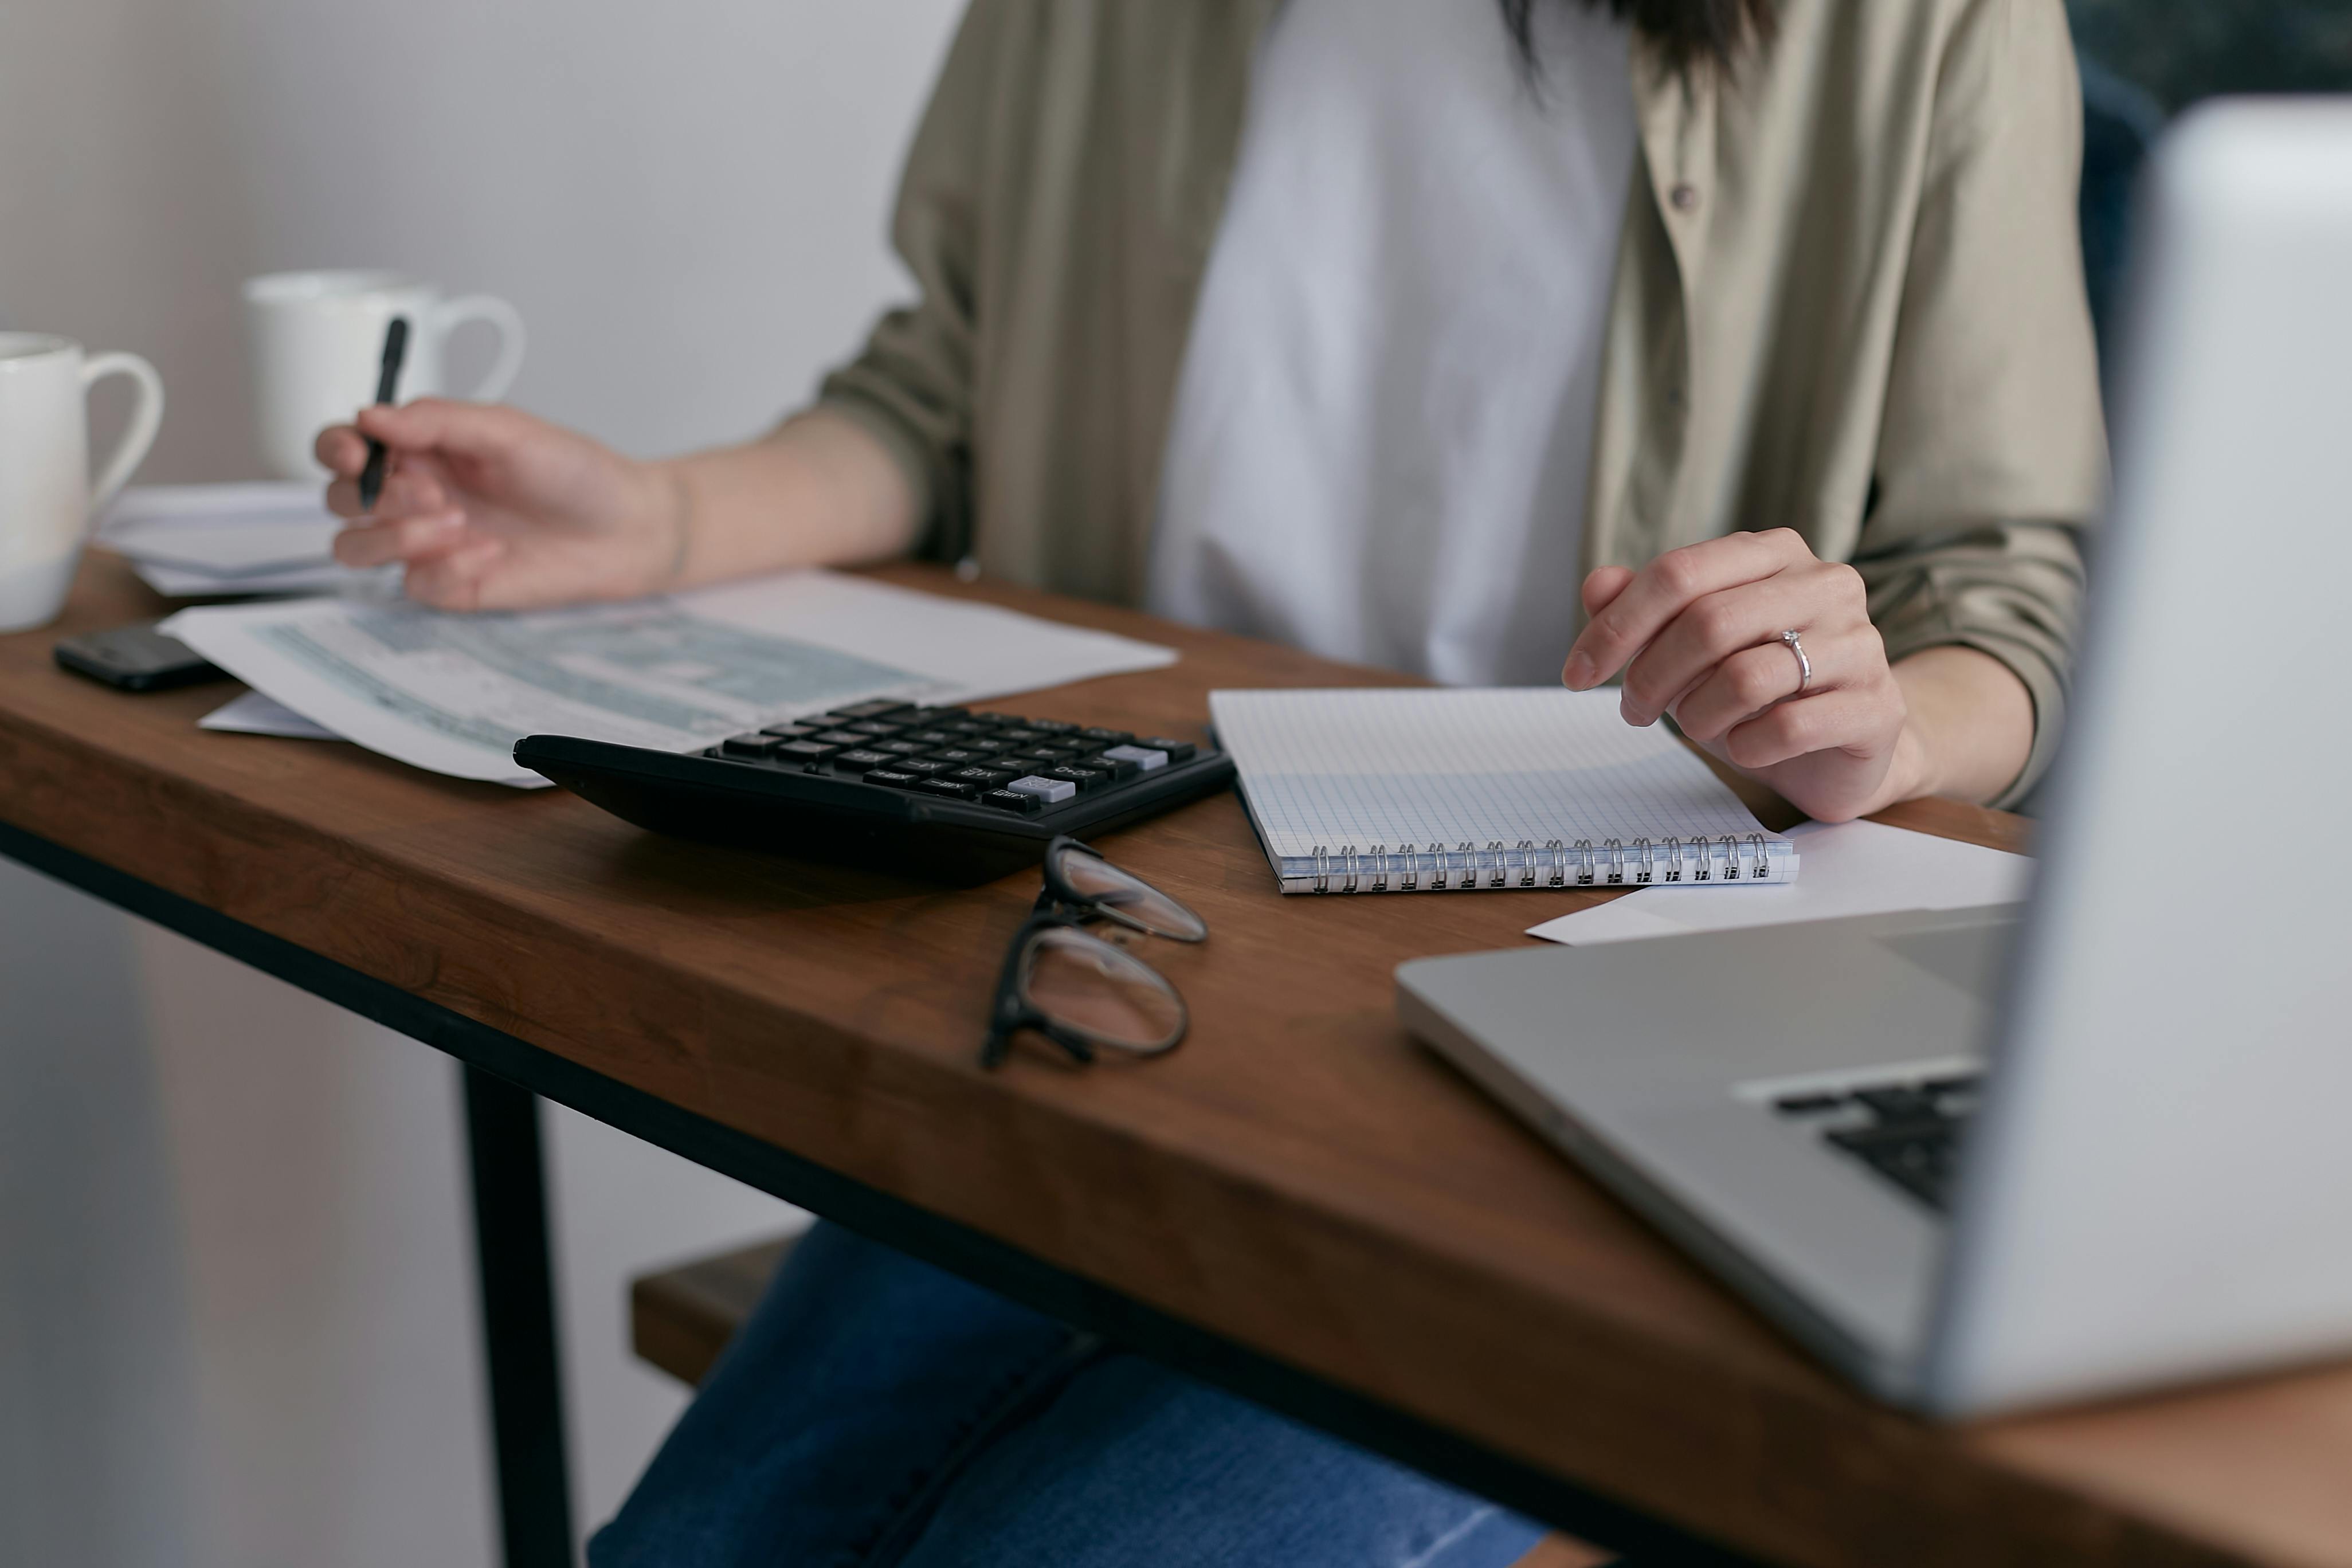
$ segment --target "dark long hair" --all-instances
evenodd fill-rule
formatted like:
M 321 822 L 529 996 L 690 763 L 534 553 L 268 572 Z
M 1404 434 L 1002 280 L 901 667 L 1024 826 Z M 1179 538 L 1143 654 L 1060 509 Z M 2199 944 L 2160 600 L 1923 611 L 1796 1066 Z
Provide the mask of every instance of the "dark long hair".
M 1581 0 L 1590 6 L 1605 5 L 1615 17 L 1629 19 L 1635 30 L 1661 47 L 1668 61 L 1679 69 L 1700 64 L 1727 68 L 1735 64 L 1744 43 L 1769 39 L 1775 25 L 1775 0 Z M 1506 25 L 1528 69 L 1535 69 L 1534 15 L 1537 5 L 1547 0 L 1499 0 Z

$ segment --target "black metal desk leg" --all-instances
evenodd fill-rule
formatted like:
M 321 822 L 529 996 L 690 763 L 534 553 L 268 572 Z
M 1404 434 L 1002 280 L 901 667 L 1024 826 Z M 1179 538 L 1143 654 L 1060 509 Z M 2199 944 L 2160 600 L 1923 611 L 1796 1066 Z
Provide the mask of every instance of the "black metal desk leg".
M 529 1090 L 468 1064 L 463 1068 L 481 1306 L 505 1568 L 571 1568 L 572 1546 L 560 1366 L 538 1099 Z

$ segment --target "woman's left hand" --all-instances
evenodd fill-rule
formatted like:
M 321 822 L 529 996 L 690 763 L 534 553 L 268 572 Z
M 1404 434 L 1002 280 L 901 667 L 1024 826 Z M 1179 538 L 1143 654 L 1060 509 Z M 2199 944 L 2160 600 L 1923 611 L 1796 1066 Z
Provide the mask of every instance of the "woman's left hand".
M 1868 614 L 1864 582 L 1853 566 L 1817 559 L 1801 534 L 1784 528 L 1762 533 L 1738 533 L 1664 553 L 1638 572 L 1606 566 L 1588 575 L 1581 593 L 1591 621 L 1570 650 L 1561 679 L 1571 689 L 1588 689 L 1625 670 L 1621 709 L 1628 722 L 1646 726 L 1670 712 L 1684 734 L 1821 821 L 1845 821 L 1916 795 L 1925 770 L 1904 694 Z M 1797 630 L 1812 673 L 1801 688 L 1800 660 L 1780 634 Z

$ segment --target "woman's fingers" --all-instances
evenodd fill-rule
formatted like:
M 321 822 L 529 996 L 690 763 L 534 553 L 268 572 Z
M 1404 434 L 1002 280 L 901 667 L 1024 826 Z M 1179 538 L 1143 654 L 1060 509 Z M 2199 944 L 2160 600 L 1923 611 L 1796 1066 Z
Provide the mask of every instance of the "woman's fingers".
M 356 479 L 338 479 L 330 484 L 325 497 L 328 509 L 339 516 L 387 521 L 451 510 L 456 503 L 449 488 L 431 460 L 413 457 L 397 459 L 373 509 L 362 506 Z
M 410 565 L 404 579 L 404 592 L 412 599 L 436 609 L 461 611 L 507 607 L 518 601 L 499 569 L 509 554 L 504 542 L 492 538 L 476 541 L 446 554 Z
M 451 510 L 346 529 L 335 537 L 332 552 L 339 563 L 354 568 L 367 568 L 396 563 L 415 563 L 447 552 L 462 542 L 465 521 L 462 512 Z
M 1564 684 L 1583 690 L 1608 679 L 1643 650 L 1674 617 L 1699 597 L 1759 580 L 1815 558 L 1801 535 L 1789 529 L 1759 533 L 1738 533 L 1668 552 L 1639 570 L 1592 619 L 1572 646 L 1563 671 Z
M 1721 662 L 1671 708 L 1677 725 L 1690 740 L 1711 743 L 1739 724 L 1788 700 L 1856 686 L 1870 686 L 1890 678 L 1881 636 L 1868 625 L 1843 634 L 1815 633 L 1803 638 L 1811 678 L 1807 681 L 1793 652 L 1778 638 L 1741 650 Z
M 1729 730 L 1724 740 L 1724 753 L 1733 764 L 1746 770 L 1761 770 L 1808 754 L 1839 748 L 1861 755 L 1878 753 L 1892 744 L 1906 715 L 1899 689 L 1891 679 L 1885 682 L 1824 692 L 1781 703 Z
M 1620 565 L 1604 565 L 1587 574 L 1581 588 L 1582 605 L 1588 617 L 1597 616 L 1617 598 L 1636 575 L 1632 569 Z
M 1724 661 L 1792 627 L 1826 642 L 1868 622 L 1865 591 L 1860 576 L 1849 566 L 1815 561 L 1756 582 L 1698 597 L 1666 625 L 1627 667 L 1622 707 L 1628 722 L 1646 725 L 1672 708 Z
M 336 474 L 355 479 L 364 468 L 367 453 L 366 440 L 353 426 L 331 426 L 320 431 L 314 443 L 314 455 L 319 462 Z
M 483 460 L 505 457 L 531 434 L 546 428 L 530 416 L 504 405 L 469 403 L 426 396 L 401 405 L 375 405 L 359 411 L 354 423 L 361 437 L 380 440 L 397 452 L 439 452 L 457 458 Z

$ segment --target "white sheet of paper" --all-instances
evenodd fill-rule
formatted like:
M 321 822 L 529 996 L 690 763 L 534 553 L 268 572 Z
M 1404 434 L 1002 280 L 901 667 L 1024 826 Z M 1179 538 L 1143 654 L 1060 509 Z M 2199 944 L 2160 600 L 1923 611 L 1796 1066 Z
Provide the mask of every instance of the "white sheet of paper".
M 873 697 L 954 703 L 1174 663 L 1171 648 L 827 572 L 802 572 L 630 603 L 515 614 L 446 615 L 391 598 L 350 596 L 191 608 L 168 619 L 164 629 L 257 689 L 342 737 L 428 771 L 530 788 L 548 782 L 512 762 L 513 743 L 529 733 L 564 734 L 674 752 L 697 751 L 730 734 Z
M 113 502 L 97 532 L 97 543 L 123 554 L 148 585 L 170 596 L 303 592 L 348 587 L 373 576 L 341 567 L 331 560 L 331 541 L 342 523 L 325 510 L 318 486 L 265 483 L 132 487 Z
M 1583 945 L 1902 910 L 1960 909 L 2015 902 L 2028 896 L 2033 862 L 2025 857 L 1864 821 L 1838 825 L 1805 824 L 1789 833 L 1800 845 L 1804 874 L 1792 884 L 1748 887 L 1649 889 L 1532 927 L 1527 934 L 1566 944 Z
M 337 734 L 258 691 L 248 691 L 199 719 L 199 727 L 210 731 L 287 738 L 340 740 Z

